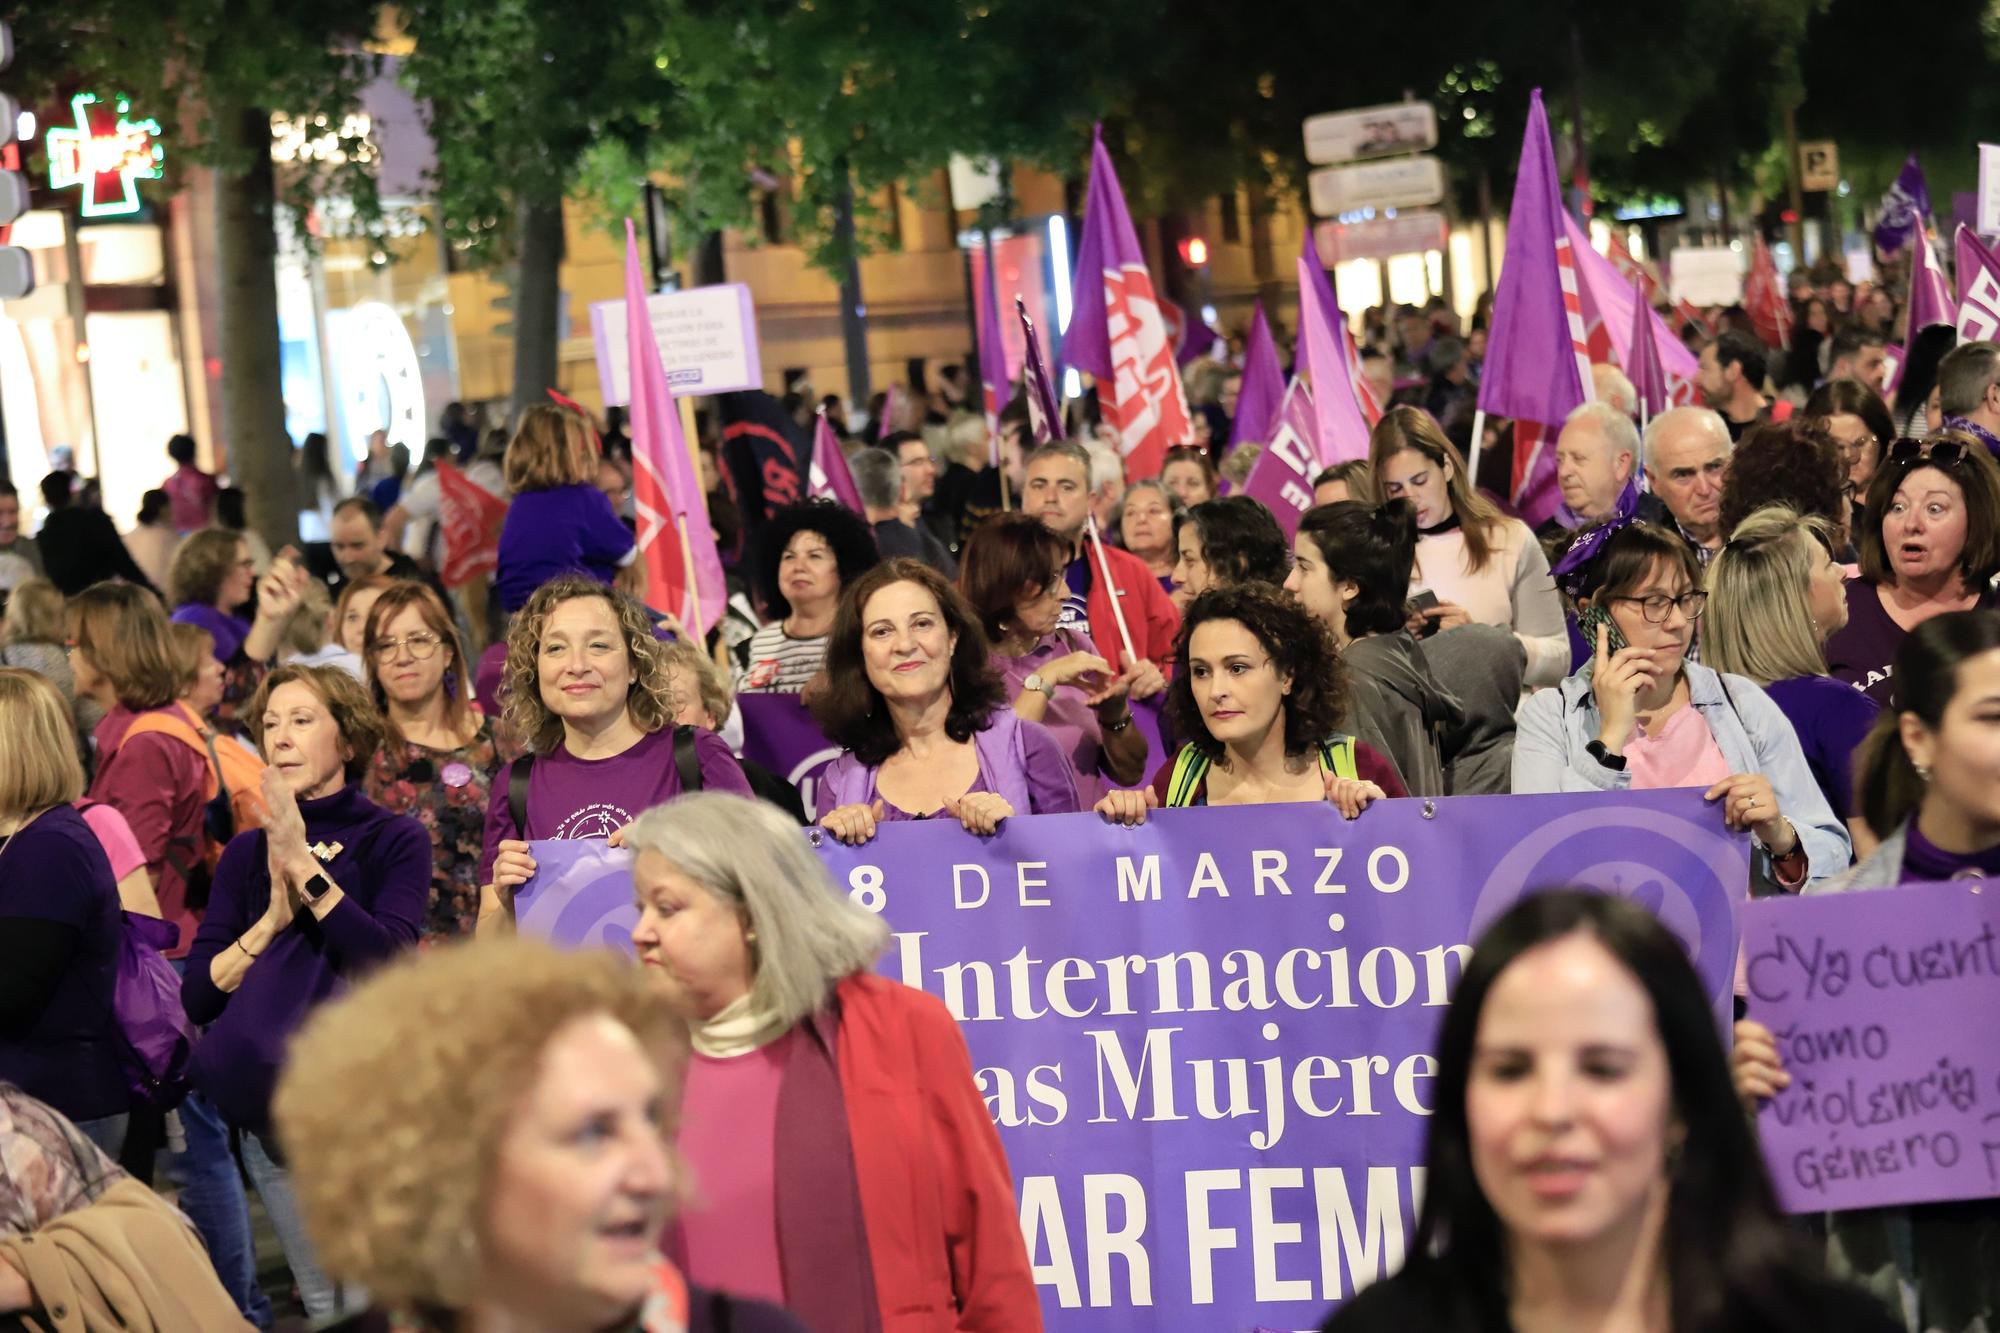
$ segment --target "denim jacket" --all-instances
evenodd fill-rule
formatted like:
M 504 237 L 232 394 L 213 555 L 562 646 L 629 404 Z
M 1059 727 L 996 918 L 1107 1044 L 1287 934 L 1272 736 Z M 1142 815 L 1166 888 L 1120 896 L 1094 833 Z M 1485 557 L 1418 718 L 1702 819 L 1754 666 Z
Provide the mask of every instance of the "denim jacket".
M 1847 870 L 1853 852 L 1849 835 L 1818 787 L 1791 724 L 1761 688 L 1742 676 L 1727 676 L 1689 661 L 1682 666 L 1688 683 L 1690 705 L 1702 715 L 1732 773 L 1761 773 L 1769 779 L 1784 816 L 1790 821 L 1808 855 L 1808 886 Z M 1630 771 L 1609 769 L 1587 752 L 1588 743 L 1599 735 L 1601 723 L 1591 684 L 1592 664 L 1588 663 L 1556 687 L 1534 693 L 1517 709 L 1512 788 L 1516 794 L 1627 790 Z M 1768 853 L 1760 846 L 1753 846 L 1753 878 L 1761 884 L 1775 883 Z

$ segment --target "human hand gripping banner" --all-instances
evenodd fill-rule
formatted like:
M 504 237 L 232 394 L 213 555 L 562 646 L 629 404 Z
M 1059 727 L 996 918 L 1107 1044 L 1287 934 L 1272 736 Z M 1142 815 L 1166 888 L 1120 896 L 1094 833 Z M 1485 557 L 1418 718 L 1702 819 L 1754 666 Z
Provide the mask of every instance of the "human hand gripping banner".
M 1138 830 L 1109 826 L 1093 814 L 1013 819 L 987 840 L 946 822 L 890 823 L 859 848 L 813 833 L 834 880 L 895 930 L 883 972 L 941 996 L 960 1019 L 980 1085 L 1015 1171 L 1024 1232 L 1053 1333 L 1316 1328 L 1330 1307 L 1401 1265 L 1423 1187 L 1422 1144 L 1432 1101 L 1435 1030 L 1478 931 L 1530 889 L 1567 885 L 1614 891 L 1644 902 L 1687 944 L 1722 1023 L 1732 1006 L 1737 908 L 1748 879 L 1748 846 L 1695 791 L 1381 801 L 1350 824 L 1326 805 L 1208 808 L 1157 813 Z

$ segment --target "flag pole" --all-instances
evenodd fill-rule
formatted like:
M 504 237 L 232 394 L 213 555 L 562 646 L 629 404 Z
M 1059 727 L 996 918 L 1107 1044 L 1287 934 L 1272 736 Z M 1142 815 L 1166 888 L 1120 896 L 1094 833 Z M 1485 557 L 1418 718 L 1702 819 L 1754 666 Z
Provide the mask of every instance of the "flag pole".
M 1100 573 L 1106 585 L 1107 599 L 1111 607 L 1124 652 L 1127 668 L 1138 660 L 1119 601 L 1118 591 L 1112 580 L 1108 559 L 1105 554 L 1102 540 L 1093 515 L 1088 515 L 1086 521 L 1086 538 L 1094 546 Z
M 676 513 L 675 519 L 680 540 L 689 605 L 695 628 L 694 632 L 699 639 L 704 633 L 699 588 L 695 570 L 693 552 L 689 537 L 687 520 L 684 513 Z
M 1476 407 L 1473 420 L 1468 463 L 1468 469 L 1471 475 L 1467 479 L 1468 488 L 1477 490 L 1477 480 L 1480 457 L 1483 443 L 1483 433 L 1486 413 L 1484 409 Z

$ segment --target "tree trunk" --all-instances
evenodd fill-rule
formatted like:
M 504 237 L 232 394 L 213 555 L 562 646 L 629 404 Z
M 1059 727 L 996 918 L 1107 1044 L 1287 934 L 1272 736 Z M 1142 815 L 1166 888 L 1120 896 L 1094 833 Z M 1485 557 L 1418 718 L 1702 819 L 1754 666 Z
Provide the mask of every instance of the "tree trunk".
M 517 261 L 514 289 L 514 364 L 513 407 L 516 417 L 529 406 L 546 401 L 547 390 L 557 386 L 559 340 L 560 265 L 564 255 L 564 219 L 560 194 L 552 198 L 522 196 L 516 207 Z
M 727 281 L 723 232 L 717 230 L 704 233 L 694 253 L 694 284 L 698 286 L 718 285 Z
M 854 222 L 852 178 L 844 160 L 839 166 L 841 179 L 834 220 L 836 242 L 845 256 L 840 285 L 841 323 L 848 375 L 848 396 L 850 401 L 865 406 L 873 395 L 867 336 L 866 313 L 862 293 Z
M 275 190 L 268 111 L 247 109 L 223 120 L 250 166 L 243 174 L 217 172 L 217 259 L 220 278 L 220 347 L 222 366 L 222 421 L 228 471 L 246 493 L 248 523 L 274 550 L 298 540 L 298 500 L 282 390 L 276 275 Z

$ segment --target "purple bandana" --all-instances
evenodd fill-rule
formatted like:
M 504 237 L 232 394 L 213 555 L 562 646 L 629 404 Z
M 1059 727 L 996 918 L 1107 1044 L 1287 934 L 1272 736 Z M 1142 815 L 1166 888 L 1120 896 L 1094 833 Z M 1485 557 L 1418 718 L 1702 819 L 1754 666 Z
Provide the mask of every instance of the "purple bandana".
M 1589 568 L 1612 537 L 1632 523 L 1636 519 L 1638 494 L 1635 487 L 1628 486 L 1620 495 L 1613 513 L 1596 525 L 1581 532 L 1551 571 L 1559 587 L 1572 598 L 1578 597 L 1587 580 Z

